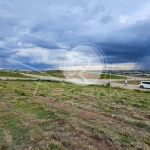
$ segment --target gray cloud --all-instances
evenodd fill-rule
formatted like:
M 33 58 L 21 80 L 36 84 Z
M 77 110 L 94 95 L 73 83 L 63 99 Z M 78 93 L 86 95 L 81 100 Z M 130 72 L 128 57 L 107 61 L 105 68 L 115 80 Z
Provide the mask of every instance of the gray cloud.
M 121 62 L 125 62 L 131 60 L 135 58 L 140 62 L 145 62 L 143 58 L 150 55 L 149 46 L 150 48 L 150 19 L 145 17 L 146 18 L 140 20 L 123 24 L 120 24 L 118 20 L 119 16 L 122 16 L 132 14 L 139 10 L 142 5 L 147 4 L 146 0 L 142 2 L 137 2 L 136 0 L 132 0 L 136 7 L 128 9 L 129 2 L 123 2 L 126 7 L 122 7 L 122 5 L 119 0 L 118 0 L 113 4 L 112 2 L 101 0 L 93 0 L 89 2 L 84 0 L 72 1 L 68 0 L 64 1 L 60 0 L 51 1 L 47 0 L 44 1 L 40 0 L 35 1 L 33 0 L 29 1 L 15 0 L 12 1 L 8 0 L 1 0 L 0 5 L 0 51 L 1 59 L 4 58 L 6 62 L 7 58 L 11 59 L 16 54 L 18 49 L 31 48 L 39 47 L 51 51 L 58 51 L 58 49 L 64 49 L 69 50 L 75 46 L 84 42 L 97 44 L 104 52 L 106 56 L 111 56 L 110 63 Z M 17 60 L 24 62 L 31 62 L 26 58 L 21 58 L 16 57 Z M 129 16 L 130 21 L 137 19 L 131 16 Z M 148 58 L 146 62 L 149 62 Z M 7 63 L 3 63 L 4 66 Z
M 114 20 L 113 19 L 110 15 L 104 15 L 106 16 L 102 16 L 100 20 L 100 22 L 106 24 Z

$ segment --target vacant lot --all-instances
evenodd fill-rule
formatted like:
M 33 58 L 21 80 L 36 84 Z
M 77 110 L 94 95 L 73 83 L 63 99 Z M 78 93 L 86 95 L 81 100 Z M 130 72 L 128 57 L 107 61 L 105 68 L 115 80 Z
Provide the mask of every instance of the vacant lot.
M 47 76 L 51 76 L 61 78 L 82 78 L 80 77 L 84 78 L 83 77 L 87 79 L 127 79 L 127 77 L 125 76 L 112 74 L 108 73 L 92 72 L 88 71 L 82 72 L 77 72 L 77 71 L 70 73 L 72 72 L 69 72 L 65 71 L 67 72 L 55 71 L 49 71 L 41 72 L 43 71 L 39 72 L 41 71 L 37 72 L 39 71 L 35 72 L 37 71 L 29 73 L 35 75 Z
M 55 71 L 44 71 L 46 72 L 40 71 L 36 71 L 29 73 L 35 75 L 47 76 L 51 76 L 61 78 L 65 78 L 65 77 L 62 72 L 58 70 L 59 71 L 53 70 Z
M 137 81 L 128 81 L 128 84 L 132 84 L 139 85 L 141 81 L 139 80 L 135 80 Z M 124 84 L 124 81 L 119 81 L 116 83 L 120 83 Z
M 31 78 L 31 77 L 23 75 L 18 72 L 12 72 L 0 71 L 0 77 L 11 77 L 24 78 Z
M 47 149 L 54 150 L 72 150 L 77 149 L 84 150 L 129 150 L 133 149 L 146 150 L 150 149 L 150 91 L 129 90 L 114 88 L 109 88 L 109 85 L 105 86 L 80 86 L 68 83 L 60 82 L 39 82 L 25 81 L 21 82 L 17 81 L 0 81 L 0 150 L 15 149 L 20 150 L 24 149 L 29 150 Z

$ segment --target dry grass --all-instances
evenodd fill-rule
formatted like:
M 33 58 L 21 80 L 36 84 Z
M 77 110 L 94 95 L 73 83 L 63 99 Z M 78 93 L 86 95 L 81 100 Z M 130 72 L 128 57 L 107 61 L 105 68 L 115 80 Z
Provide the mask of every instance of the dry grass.
M 57 149 L 64 150 L 68 149 L 71 150 L 75 149 L 96 150 L 102 149 L 103 150 L 110 150 L 142 149 L 146 150 L 150 149 L 150 101 L 149 92 L 132 90 L 128 90 L 117 88 L 112 88 L 111 94 L 109 88 L 110 87 L 98 86 L 80 86 L 68 83 L 54 82 L 41 82 L 41 83 L 29 81 L 25 81 L 21 82 L 17 81 L 1 81 L 0 84 L 0 150 L 11 149 L 27 150 L 34 149 Z

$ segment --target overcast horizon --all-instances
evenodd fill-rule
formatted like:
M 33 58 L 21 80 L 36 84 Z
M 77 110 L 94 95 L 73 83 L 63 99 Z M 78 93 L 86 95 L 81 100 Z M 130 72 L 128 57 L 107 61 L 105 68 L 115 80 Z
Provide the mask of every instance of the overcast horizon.
M 129 70 L 133 70 L 136 62 L 137 69 L 150 69 L 150 10 L 149 12 L 150 4 L 150 0 L 118 0 L 114 1 L 110 0 L 92 0 L 88 2 L 84 0 L 68 0 L 64 1 L 60 0 L 32 0 L 28 1 L 18 0 L 0 0 L 0 68 L 15 69 L 29 69 L 33 68 L 38 70 L 43 69 L 58 69 L 60 64 L 64 62 L 72 50 L 75 47 L 83 43 L 90 43 L 97 46 L 103 53 L 107 62 L 111 69 L 122 69 L 126 67 Z M 93 67 L 95 69 L 99 65 L 98 59 L 91 55 L 90 51 L 78 51 L 76 53 L 76 57 L 81 55 L 89 57 Z M 77 68 L 81 68 L 81 64 L 78 60 Z

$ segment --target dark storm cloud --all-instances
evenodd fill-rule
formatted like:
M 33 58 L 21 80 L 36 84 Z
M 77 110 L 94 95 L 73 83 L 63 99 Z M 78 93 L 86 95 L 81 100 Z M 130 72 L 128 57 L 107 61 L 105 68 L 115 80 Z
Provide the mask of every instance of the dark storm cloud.
M 35 49 L 41 48 L 40 51 L 44 50 L 49 51 L 51 57 L 62 49 L 69 50 L 81 43 L 94 43 L 101 48 L 109 59 L 108 61 L 112 63 L 121 62 L 126 62 L 135 59 L 140 62 L 141 61 L 146 64 L 150 63 L 149 59 L 150 53 L 150 19 L 144 16 L 149 10 L 149 2 L 146 0 L 139 2 L 132 0 L 132 2 L 136 4 L 135 7 L 131 7 L 128 2 L 117 0 L 114 2 L 102 0 L 92 0 L 88 2 L 85 0 L 68 0 L 64 1 L 60 0 L 51 1 L 47 0 L 43 1 L 39 0 L 35 1 L 10 0 L 1 0 L 0 5 L 0 52 L 1 64 L 9 66 L 6 62 L 16 61 L 19 61 L 23 63 L 32 62 L 33 57 L 27 57 L 24 52 L 21 56 L 17 53 L 29 48 L 35 53 Z M 144 13 L 140 16 L 139 10 L 143 7 L 141 12 Z M 41 64 L 36 64 L 35 67 L 40 67 Z M 122 19 L 120 22 L 118 18 Z
M 110 61 L 114 63 L 117 62 L 123 63 L 124 62 L 130 62 L 136 59 L 138 61 L 140 61 L 140 58 L 147 56 L 149 51 L 147 47 L 143 46 L 143 48 L 140 44 L 140 46 L 136 45 L 132 45 L 131 43 L 131 45 L 127 43 L 126 44 L 106 43 L 100 44 L 102 43 L 98 44 L 104 52 L 106 56 L 110 56 L 116 58 L 116 59 Z M 109 58 L 108 61 L 109 63 Z
M 146 20 L 144 20 L 136 22 L 136 24 L 129 26 L 117 31 L 117 33 L 115 30 L 113 34 L 109 37 L 110 38 L 105 40 L 107 41 L 100 43 L 96 43 L 104 52 L 106 56 L 110 56 L 115 59 L 111 59 L 110 61 L 114 63 L 117 62 L 129 62 L 135 60 L 138 62 L 139 62 L 144 58 L 148 56 L 150 56 L 150 19 Z M 147 59 L 145 63 L 148 64 L 146 63 L 150 64 L 150 60 Z M 109 58 L 108 61 L 109 63 Z M 144 62 L 144 59 L 143 60 Z

